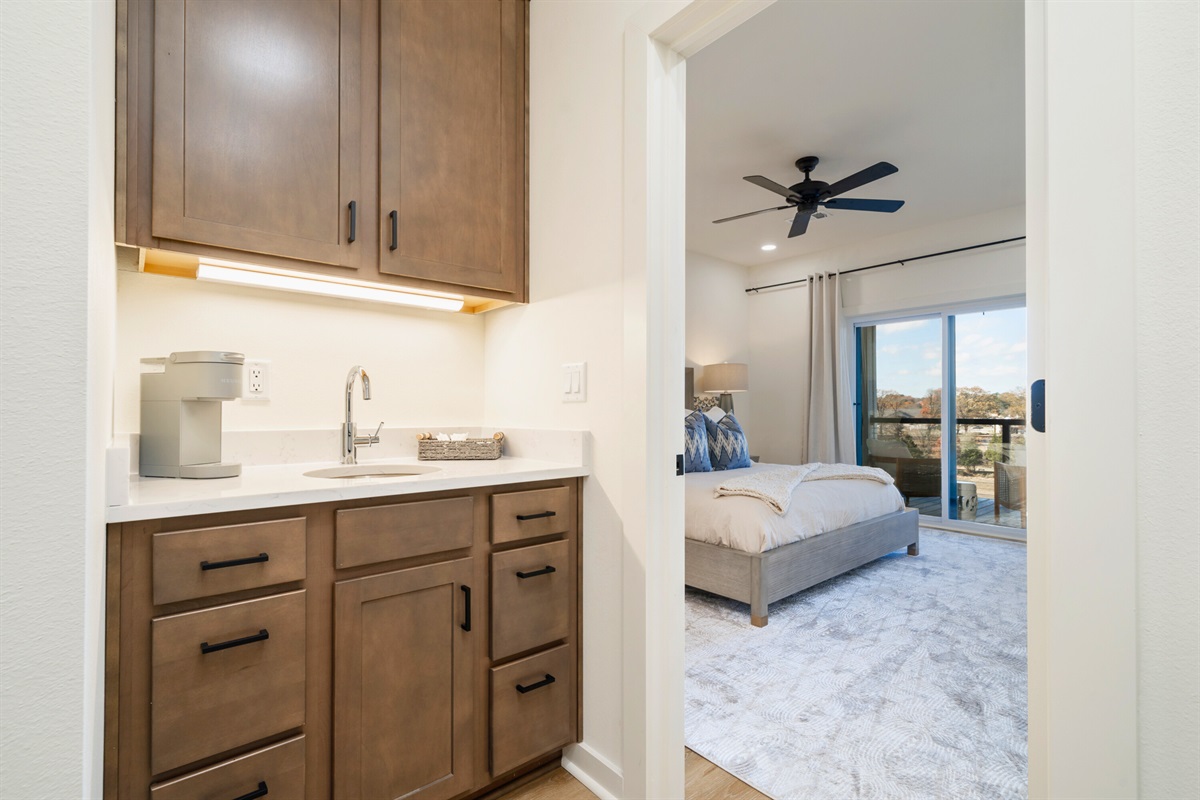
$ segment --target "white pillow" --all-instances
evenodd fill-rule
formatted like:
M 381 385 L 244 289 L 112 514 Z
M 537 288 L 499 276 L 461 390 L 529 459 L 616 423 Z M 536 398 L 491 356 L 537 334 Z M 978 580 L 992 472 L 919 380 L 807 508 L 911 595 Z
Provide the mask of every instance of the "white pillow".
M 718 406 L 714 406 L 703 413 L 715 424 L 718 423 L 726 416 L 726 412 Z

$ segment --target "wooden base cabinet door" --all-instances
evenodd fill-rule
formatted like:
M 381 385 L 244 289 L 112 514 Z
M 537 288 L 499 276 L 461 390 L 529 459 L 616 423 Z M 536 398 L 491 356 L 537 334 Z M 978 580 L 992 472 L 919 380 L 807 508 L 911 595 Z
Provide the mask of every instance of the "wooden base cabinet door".
M 364 261 L 363 247 L 374 216 L 373 182 L 364 180 L 364 150 L 362 107 L 362 0 L 159 0 L 154 6 L 154 55 L 152 209 L 151 234 L 157 238 L 356 268 Z
M 380 0 L 380 91 L 379 95 L 381 258 L 381 273 L 509 293 L 517 301 L 525 301 L 525 117 L 525 0 Z
M 401 797 L 444 800 L 473 788 L 473 679 L 479 623 L 470 619 L 472 558 L 338 582 L 335 587 L 334 650 L 334 797 L 389 800 Z

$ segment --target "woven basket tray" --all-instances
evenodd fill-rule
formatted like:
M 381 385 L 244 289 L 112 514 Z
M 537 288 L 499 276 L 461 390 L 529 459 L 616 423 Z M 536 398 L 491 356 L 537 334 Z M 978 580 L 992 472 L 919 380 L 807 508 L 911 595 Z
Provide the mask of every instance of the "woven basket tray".
M 418 460 L 492 460 L 500 458 L 502 439 L 486 438 L 475 438 L 462 441 L 441 441 L 434 439 L 418 440 Z

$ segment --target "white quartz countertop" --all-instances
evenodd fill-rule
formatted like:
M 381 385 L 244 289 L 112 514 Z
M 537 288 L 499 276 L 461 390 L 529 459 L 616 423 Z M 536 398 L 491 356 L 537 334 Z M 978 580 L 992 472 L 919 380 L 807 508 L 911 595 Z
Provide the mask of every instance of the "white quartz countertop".
M 419 461 L 414 457 L 389 458 L 376 461 L 359 458 L 359 464 L 381 463 L 418 465 L 438 469 L 420 475 L 342 479 L 305 477 L 305 472 L 338 464 L 330 462 L 243 467 L 240 477 L 217 479 L 187 479 L 131 477 L 128 504 L 108 507 L 107 522 L 124 522 L 222 512 L 463 489 L 586 476 L 590 470 L 582 465 L 517 457 L 478 461 Z

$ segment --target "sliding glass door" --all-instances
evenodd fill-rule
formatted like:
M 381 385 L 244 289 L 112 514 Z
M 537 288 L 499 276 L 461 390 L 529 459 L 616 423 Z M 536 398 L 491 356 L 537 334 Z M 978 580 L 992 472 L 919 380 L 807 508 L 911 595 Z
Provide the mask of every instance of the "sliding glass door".
M 1025 527 L 1025 418 L 1026 414 L 1025 309 L 1020 306 L 935 314 L 913 318 L 863 321 L 856 326 L 858 455 L 859 463 L 878 467 L 892 474 L 908 505 L 926 516 L 970 527 L 979 523 L 1019 531 Z

